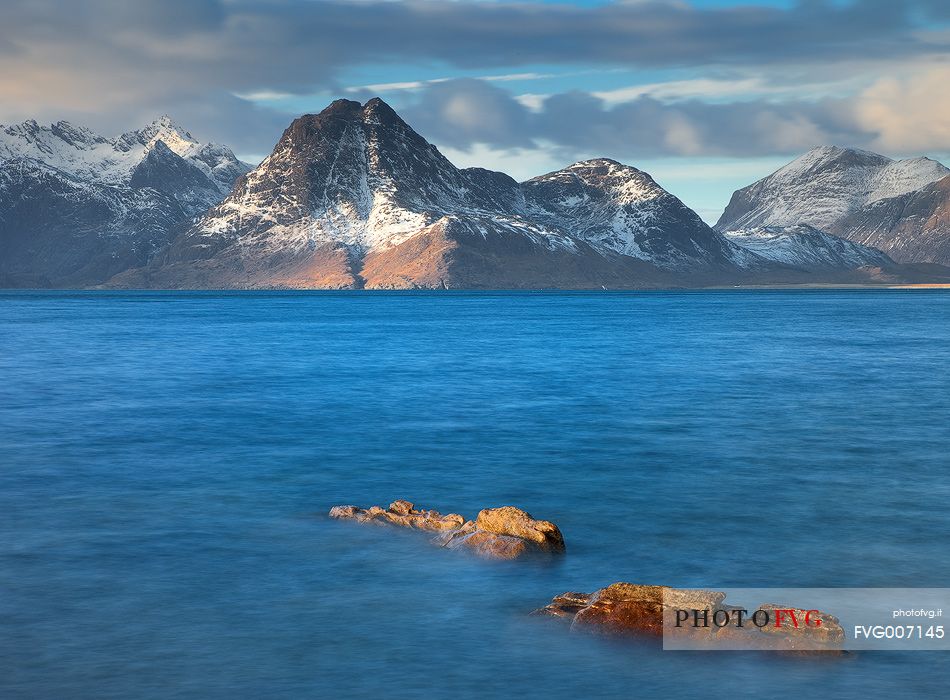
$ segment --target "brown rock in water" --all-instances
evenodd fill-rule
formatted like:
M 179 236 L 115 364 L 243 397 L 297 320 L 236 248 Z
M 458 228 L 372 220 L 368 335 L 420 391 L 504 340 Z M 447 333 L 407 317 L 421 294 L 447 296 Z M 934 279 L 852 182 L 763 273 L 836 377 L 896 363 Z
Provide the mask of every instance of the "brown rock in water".
M 448 514 L 444 515 L 434 510 L 416 510 L 413 503 L 405 500 L 396 500 L 385 510 L 379 506 L 373 506 L 367 509 L 363 509 L 350 505 L 335 506 L 330 509 L 329 516 L 333 518 L 344 519 L 354 519 L 358 522 L 368 522 L 372 521 L 428 531 L 442 531 L 458 529 L 465 521 L 461 515 L 455 514 Z
M 547 521 L 536 520 L 523 510 L 509 506 L 481 511 L 476 523 L 456 514 L 441 515 L 438 511 L 417 509 L 414 504 L 406 500 L 396 500 L 386 510 L 379 506 L 363 509 L 350 505 L 334 506 L 329 513 L 330 517 L 355 520 L 362 523 L 371 522 L 394 525 L 439 533 L 431 542 L 450 549 L 466 549 L 486 558 L 501 559 L 513 559 L 535 552 L 564 552 L 563 538 L 557 526 Z
M 655 636 L 663 636 L 664 613 L 677 608 L 717 609 L 725 597 L 724 593 L 702 590 L 676 589 L 664 586 L 641 585 L 619 582 L 593 593 L 587 605 L 578 610 L 574 616 L 572 627 L 578 629 L 588 628 L 592 631 L 611 634 L 645 634 Z
M 532 542 L 542 551 L 563 552 L 565 548 L 563 537 L 557 526 L 549 521 L 535 519 L 525 511 L 512 506 L 505 506 L 497 508 L 485 509 L 479 512 L 475 523 L 476 528 L 490 533 L 515 537 Z
M 407 515 L 413 512 L 414 504 L 405 500 L 398 500 L 390 504 L 389 509 L 390 512 L 398 515 Z

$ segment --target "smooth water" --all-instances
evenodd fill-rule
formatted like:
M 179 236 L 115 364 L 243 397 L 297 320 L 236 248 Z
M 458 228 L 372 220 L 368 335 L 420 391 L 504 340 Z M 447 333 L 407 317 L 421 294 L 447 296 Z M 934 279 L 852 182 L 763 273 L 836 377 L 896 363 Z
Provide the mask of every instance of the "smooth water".
M 685 586 L 950 586 L 950 293 L 937 291 L 731 291 L 666 293 L 0 293 L 0 698 L 207 698 L 438 697 L 727 698 L 754 693 L 762 697 L 945 697 L 950 680 L 947 652 L 862 653 L 844 661 L 790 659 L 756 654 L 664 652 L 647 645 L 573 634 L 558 620 L 526 615 L 565 590 L 590 591 L 618 580 Z M 480 508 L 513 503 L 562 526 L 569 554 L 558 562 L 488 562 L 431 546 L 421 534 L 329 520 L 324 513 L 335 503 L 386 504 L 398 497 L 472 518 Z

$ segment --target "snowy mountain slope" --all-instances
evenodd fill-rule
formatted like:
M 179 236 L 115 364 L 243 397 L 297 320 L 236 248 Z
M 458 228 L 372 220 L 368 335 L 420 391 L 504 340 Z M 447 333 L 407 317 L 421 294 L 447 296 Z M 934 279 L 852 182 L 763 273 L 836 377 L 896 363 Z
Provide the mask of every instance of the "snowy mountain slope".
M 893 266 L 893 260 L 879 250 L 828 234 L 808 225 L 803 224 L 789 227 L 771 226 L 725 232 L 725 236 L 734 243 L 766 259 L 787 266 L 809 271 L 826 270 L 848 270 L 868 266 L 886 267 Z
M 664 269 L 681 269 L 705 265 L 725 264 L 746 267 L 761 262 L 714 231 L 678 199 L 658 185 L 647 173 L 609 159 L 595 159 L 576 163 L 561 170 L 534 178 L 522 184 L 528 212 L 531 217 L 583 239 L 594 246 L 647 261 Z
M 229 191 L 235 179 L 249 168 L 224 146 L 201 144 L 165 116 L 144 128 L 111 140 L 63 121 L 44 127 L 32 120 L 0 129 L 0 278 L 7 280 L 33 280 L 27 284 L 80 286 L 99 283 L 128 267 L 147 264 L 157 252 L 164 249 L 179 225 L 216 203 Z
M 135 169 L 160 141 L 171 152 L 199 170 L 214 184 L 220 198 L 229 192 L 238 176 L 250 169 L 248 165 L 239 161 L 225 145 L 200 143 L 189 133 L 167 116 L 162 116 L 142 129 L 126 133 L 114 139 L 108 139 L 85 128 L 62 121 L 43 127 L 33 120 L 7 126 L 0 126 L 0 161 L 23 158 L 32 159 L 59 170 L 77 180 L 112 185 L 127 185 Z
M 848 235 L 843 226 L 844 219 L 870 203 L 898 196 L 925 186 L 950 174 L 950 169 L 935 161 L 925 158 L 896 161 L 870 152 L 824 145 L 812 150 L 765 178 L 735 192 L 716 226 L 719 231 L 745 229 L 763 226 L 786 226 L 805 224 L 837 235 Z

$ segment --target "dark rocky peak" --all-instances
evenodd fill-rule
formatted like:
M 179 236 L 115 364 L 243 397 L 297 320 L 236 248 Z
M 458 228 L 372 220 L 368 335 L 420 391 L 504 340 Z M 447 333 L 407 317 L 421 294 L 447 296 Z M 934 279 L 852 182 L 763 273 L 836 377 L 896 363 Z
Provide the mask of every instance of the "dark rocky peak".
M 171 150 L 162 140 L 158 140 L 132 171 L 130 183 L 131 187 L 154 187 L 162 190 L 161 183 L 166 182 L 170 185 L 176 185 L 200 183 L 207 183 L 207 179 L 199 169 Z
M 377 96 L 364 104 L 356 101 L 345 99 L 336 99 L 319 113 L 303 115 L 293 120 L 284 133 L 282 140 L 287 139 L 299 144 L 309 142 L 329 132 L 338 132 L 359 126 L 372 125 L 397 128 L 403 131 L 412 131 L 408 124 L 399 117 L 397 113 Z
M 370 100 L 364 104 L 351 100 L 341 99 L 336 100 L 319 113 L 304 115 L 295 119 L 285 131 L 281 140 L 300 146 L 347 133 L 353 134 L 357 129 L 368 136 L 375 135 L 387 142 L 391 143 L 393 139 L 406 140 L 417 146 L 437 153 L 436 149 L 417 133 L 388 105 L 378 97 Z
M 107 139 L 84 127 L 74 125 L 66 121 L 59 121 L 51 125 L 50 130 L 53 135 L 68 144 L 80 148 L 108 143 Z
M 220 199 L 220 191 L 216 183 L 210 179 L 197 167 L 171 150 L 162 140 L 157 140 L 147 154 L 132 170 L 129 186 L 136 188 L 150 188 L 175 199 L 188 216 L 202 212 Z
M 293 120 L 284 133 L 293 133 L 306 134 L 315 132 L 334 120 L 339 120 L 349 123 L 361 121 L 362 111 L 362 105 L 358 102 L 345 99 L 339 99 L 334 101 L 320 112 L 316 114 L 305 114 Z
M 365 103 L 363 109 L 364 119 L 369 122 L 409 129 L 409 125 L 384 101 L 378 97 L 374 97 Z
M 12 124 L 3 128 L 4 132 L 11 136 L 15 136 L 29 140 L 34 139 L 39 133 L 41 128 L 37 121 L 33 119 L 29 119 L 17 124 Z
M 401 206 L 426 209 L 444 205 L 450 200 L 456 204 L 472 191 L 476 193 L 489 186 L 482 177 L 465 178 L 437 149 L 416 132 L 378 97 L 363 104 L 349 100 L 336 100 L 318 114 L 305 115 L 294 120 L 284 133 L 271 155 L 260 165 L 259 174 L 264 179 L 280 178 L 285 184 L 291 179 L 296 182 L 295 189 L 304 188 L 312 200 L 315 195 L 326 205 L 343 198 L 365 214 L 373 192 L 381 192 Z
M 518 185 L 517 181 L 506 173 L 487 169 L 479 167 L 471 167 L 460 170 L 472 179 L 493 187 L 506 188 Z

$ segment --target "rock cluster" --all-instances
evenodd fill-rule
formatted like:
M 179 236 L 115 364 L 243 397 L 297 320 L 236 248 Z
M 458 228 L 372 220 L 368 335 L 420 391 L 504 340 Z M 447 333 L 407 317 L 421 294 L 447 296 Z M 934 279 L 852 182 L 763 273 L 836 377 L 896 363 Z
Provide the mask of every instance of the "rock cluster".
M 565 551 L 563 536 L 555 523 L 536 519 L 523 510 L 510 506 L 481 510 L 473 522 L 458 514 L 442 514 L 434 510 L 416 509 L 412 502 L 397 499 L 386 509 L 376 505 L 366 509 L 350 505 L 333 506 L 329 513 L 331 518 L 352 519 L 358 522 L 388 524 L 438 533 L 431 542 L 450 549 L 466 549 L 486 558 L 501 559 L 514 559 L 536 552 L 561 553 Z
M 797 654 L 841 654 L 844 632 L 837 617 L 824 612 L 765 603 L 750 611 L 725 603 L 726 594 L 719 591 L 617 582 L 592 593 L 567 592 L 555 597 L 551 603 L 534 613 L 570 619 L 571 629 L 599 634 L 638 637 L 657 640 L 668 634 L 692 648 L 709 646 L 730 649 L 773 650 Z M 330 517 L 365 523 L 392 525 L 434 533 L 431 542 L 446 548 L 468 550 L 483 557 L 495 559 L 515 559 L 531 553 L 564 553 L 564 538 L 555 523 L 536 519 L 522 509 L 508 506 L 481 510 L 473 522 L 456 513 L 443 514 L 435 510 L 417 509 L 412 502 L 397 499 L 386 508 L 374 506 L 365 509 L 350 505 L 335 505 L 329 512 Z M 675 624 L 680 615 L 704 612 L 706 624 L 693 624 L 691 619 Z M 751 612 L 770 617 L 770 624 L 754 624 L 749 616 Z M 719 623 L 724 619 L 735 620 L 739 612 L 746 613 L 745 625 Z
M 461 515 L 453 514 L 444 515 L 434 510 L 417 510 L 411 502 L 403 500 L 396 500 L 386 510 L 379 506 L 373 506 L 367 509 L 362 509 L 352 505 L 334 506 L 329 513 L 330 517 L 345 519 L 354 519 L 358 522 L 376 522 L 429 531 L 442 531 L 455 530 L 463 526 L 465 520 Z
M 592 593 L 567 592 L 555 597 L 551 603 L 535 613 L 571 619 L 571 630 L 623 636 L 658 637 L 672 633 L 695 642 L 732 649 L 736 648 L 801 652 L 841 653 L 840 646 L 844 639 L 844 632 L 837 618 L 825 612 L 811 612 L 812 621 L 820 620 L 820 625 L 793 624 L 791 611 L 800 622 L 805 619 L 806 610 L 768 603 L 754 609 L 769 612 L 774 620 L 776 610 L 785 612 L 778 623 L 759 627 L 747 620 L 742 627 L 730 624 L 719 627 L 714 624 L 697 626 L 685 624 L 677 629 L 673 623 L 676 610 L 708 610 L 710 615 L 720 611 L 720 615 L 733 614 L 738 608 L 724 603 L 725 594 L 717 591 L 684 589 L 618 582 Z

